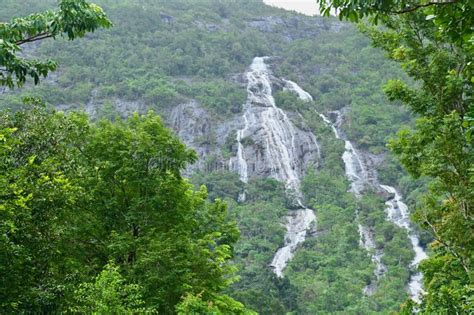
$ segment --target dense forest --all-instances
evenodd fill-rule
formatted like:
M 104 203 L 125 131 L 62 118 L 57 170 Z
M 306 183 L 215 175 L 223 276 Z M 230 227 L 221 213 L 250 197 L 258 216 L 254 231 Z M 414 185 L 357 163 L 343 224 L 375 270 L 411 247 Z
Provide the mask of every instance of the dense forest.
M 474 110 L 472 103 L 473 5 L 468 1 L 427 2 L 423 1 L 331 1 L 342 20 L 358 22 L 358 26 L 333 17 L 309 17 L 263 5 L 259 0 L 130 0 L 62 1 L 3 0 L 0 14 L 0 85 L 0 186 L 0 314 L 35 313 L 292 314 L 468 314 L 474 311 L 474 288 L 472 284 L 474 154 L 473 150 Z M 297 208 L 286 184 L 271 172 L 250 176 L 247 182 L 232 166 L 232 158 L 259 147 L 258 134 L 239 137 L 242 117 L 246 117 L 249 104 L 249 66 L 260 56 L 268 56 L 273 101 L 298 132 L 313 135 L 318 152 L 298 162 L 301 203 L 315 212 L 316 218 L 285 268 L 283 278 L 276 275 L 271 265 L 275 253 L 287 243 L 285 221 Z M 377 188 L 381 183 L 389 184 L 401 194 L 412 213 L 409 231 L 390 220 L 387 208 L 394 196 Z M 418 271 L 411 239 L 413 234 L 430 257 L 420 262 L 424 291 L 419 305 L 406 289 Z M 363 189 L 356 193 L 344 159 L 350 143 L 368 177 Z M 312 97 L 306 100 L 284 83 L 297 82 Z M 363 226 L 373 238 L 373 247 L 364 246 Z M 323 15 L 329 15 L 331 6 L 319 0 Z M 386 269 L 379 275 L 373 272 L 380 266 Z

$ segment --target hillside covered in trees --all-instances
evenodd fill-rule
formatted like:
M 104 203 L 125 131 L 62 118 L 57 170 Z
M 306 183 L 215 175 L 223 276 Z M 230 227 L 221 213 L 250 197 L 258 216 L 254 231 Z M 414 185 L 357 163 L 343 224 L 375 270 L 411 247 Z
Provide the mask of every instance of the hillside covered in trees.
M 450 50 L 436 56 L 432 46 L 417 55 L 415 42 L 403 32 L 442 45 L 444 38 L 433 34 L 426 15 L 445 12 L 419 11 L 391 19 L 391 11 L 370 6 L 359 11 L 336 1 L 343 18 L 353 19 L 377 16 L 387 28 L 385 33 L 367 23 L 360 28 L 332 17 L 309 17 L 270 7 L 257 0 L 96 0 L 93 6 L 84 1 L 32 1 L 4 0 L 0 12 L 1 25 L 0 63 L 6 70 L 31 67 L 22 83 L 20 71 L 0 82 L 6 87 L 0 95 L 0 158 L 2 196 L 0 206 L 0 313 L 75 313 L 253 314 L 386 314 L 394 312 L 468 312 L 474 308 L 469 277 L 472 252 L 472 174 L 472 137 L 463 137 L 473 125 L 461 122 L 463 134 L 449 128 L 459 123 L 456 113 L 442 107 L 456 96 L 463 116 L 472 108 L 472 84 L 458 77 L 469 76 L 462 67 L 457 76 L 451 72 L 457 63 Z M 314 213 L 315 220 L 309 220 L 279 275 L 274 264 L 278 252 L 291 244 L 292 217 L 298 222 L 300 213 Z M 417 270 L 419 250 L 433 257 L 421 263 L 427 299 L 412 293 L 412 288 L 423 281 Z M 452 40 L 467 63 L 473 51 Z M 12 19 L 47 10 L 57 12 L 30 16 L 36 23 Z M 429 227 L 446 206 L 454 213 Z M 439 83 L 435 80 L 447 71 L 455 77 Z M 405 30 L 414 23 L 421 23 L 418 34 Z M 457 203 L 464 204 L 464 216 L 455 216 Z M 401 81 L 423 89 L 417 94 L 403 85 Z M 449 97 L 434 92 L 448 84 Z M 407 9 L 396 1 L 389 1 L 396 11 Z M 418 130 L 419 134 L 403 131 L 397 139 L 396 134 L 401 128 Z M 437 128 L 441 120 L 446 138 L 440 138 Z M 21 60 L 45 60 L 45 64 L 25 63 Z M 431 136 L 440 142 L 426 145 Z M 412 298 L 423 303 L 414 308 Z

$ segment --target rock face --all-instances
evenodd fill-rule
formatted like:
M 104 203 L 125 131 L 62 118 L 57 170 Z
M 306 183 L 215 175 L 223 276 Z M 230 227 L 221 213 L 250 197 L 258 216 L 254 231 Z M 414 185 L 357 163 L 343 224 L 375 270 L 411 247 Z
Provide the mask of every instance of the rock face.
M 200 157 L 205 157 L 211 153 L 211 145 L 213 141 L 211 131 L 211 121 L 207 111 L 200 107 L 196 101 L 190 101 L 189 103 L 181 104 L 173 108 L 169 117 L 170 126 L 175 132 L 178 137 L 187 145 L 194 148 Z
M 316 36 L 321 32 L 333 31 L 334 32 L 338 32 L 348 25 L 335 20 L 329 21 L 317 17 L 309 18 L 311 17 L 294 16 L 290 17 L 266 16 L 258 19 L 254 19 L 247 22 L 250 27 L 254 28 L 263 33 L 282 32 L 283 38 L 289 42 L 303 38 L 311 38 Z
M 248 87 L 247 85 L 248 99 L 244 107 L 245 112 L 241 119 L 240 127 L 237 133 L 237 155 L 230 160 L 230 168 L 238 172 L 242 181 L 247 182 L 248 178 L 253 176 L 264 177 L 272 177 L 286 183 L 287 189 L 299 190 L 299 179 L 306 167 L 319 156 L 319 146 L 313 133 L 296 128 L 285 112 L 277 107 L 272 95 L 272 85 L 275 80 L 271 75 L 265 63 L 266 57 L 257 57 L 252 64 L 251 68 L 247 75 Z
M 224 169 L 228 169 L 228 163 L 222 155 L 222 148 L 225 147 L 225 141 L 229 136 L 237 127 L 237 117 L 232 117 L 228 120 L 217 123 L 205 109 L 197 102 L 193 100 L 187 103 L 181 104 L 172 108 L 171 112 L 163 116 L 167 118 L 167 125 L 174 130 L 176 135 L 188 146 L 195 150 L 199 158 L 196 164 L 190 166 L 186 172 L 188 174 L 194 171 L 199 170 L 209 172 Z M 213 161 L 208 161 L 211 156 L 215 157 Z
M 168 112 L 163 115 L 167 124 L 185 144 L 192 148 L 198 153 L 199 159 L 197 163 L 191 167 L 189 171 L 198 169 L 209 171 L 222 169 L 235 171 L 240 174 L 242 181 L 246 182 L 249 178 L 256 177 L 266 178 L 271 177 L 286 183 L 287 178 L 291 178 L 291 184 L 287 188 L 297 190 L 299 186 L 299 178 L 303 175 L 305 168 L 318 162 L 319 152 L 319 147 L 315 137 L 311 132 L 295 127 L 290 119 L 291 115 L 276 107 L 272 96 L 272 86 L 280 88 L 285 84 L 283 80 L 273 77 L 269 71 L 265 75 L 267 86 L 262 86 L 261 77 L 257 78 L 253 76 L 246 75 L 241 79 L 248 82 L 248 101 L 244 106 L 245 114 L 237 113 L 233 116 L 218 121 L 204 108 L 197 102 L 192 100 L 174 107 Z M 224 156 L 223 148 L 227 148 L 232 156 L 230 160 Z M 285 152 L 280 154 L 275 148 L 279 146 L 285 147 Z M 214 157 L 212 161 L 208 161 L 210 157 Z M 239 141 L 235 138 L 240 134 Z M 245 159 L 245 166 L 241 163 Z
M 315 162 L 315 158 L 318 154 L 317 142 L 312 134 L 295 128 L 288 123 L 289 120 L 283 111 L 267 112 L 263 106 L 250 112 L 245 116 L 240 137 L 241 154 L 246 157 L 246 171 L 240 170 L 235 161 L 231 161 L 232 169 L 237 169 L 242 179 L 257 176 L 258 177 L 273 177 L 282 181 L 286 176 L 299 177 L 303 174 L 304 168 Z M 290 169 L 286 169 L 282 161 L 277 159 L 275 152 L 268 148 L 273 145 L 269 142 L 274 140 L 278 142 L 283 141 L 286 145 L 290 145 L 290 152 L 288 155 L 284 154 L 283 159 L 287 158 L 291 160 Z M 289 128 L 290 133 L 285 138 L 279 139 L 271 136 L 272 130 L 280 128 Z M 268 120 L 276 121 L 281 124 L 273 125 L 268 125 L 264 123 Z M 295 159 L 290 159 L 292 155 Z

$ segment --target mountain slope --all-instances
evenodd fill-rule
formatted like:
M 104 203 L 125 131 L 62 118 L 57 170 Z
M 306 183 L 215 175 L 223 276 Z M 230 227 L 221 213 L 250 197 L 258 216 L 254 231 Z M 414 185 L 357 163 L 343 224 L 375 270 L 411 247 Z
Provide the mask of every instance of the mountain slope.
M 20 94 L 13 90 L 1 96 L 0 107 L 21 107 L 21 96 L 26 93 L 44 97 L 49 103 L 61 109 L 83 109 L 95 117 L 127 116 L 132 112 L 152 109 L 158 112 L 183 141 L 198 152 L 201 160 L 187 173 L 195 184 L 207 184 L 211 198 L 224 198 L 239 221 L 242 237 L 236 248 L 235 264 L 240 268 L 241 281 L 234 285 L 230 293 L 248 306 L 265 314 L 281 314 L 292 311 L 299 314 L 333 313 L 386 313 L 397 309 L 407 296 L 406 286 L 410 277 L 410 263 L 414 255 L 406 231 L 387 220 L 385 200 L 392 197 L 367 185 L 359 198 L 350 192 L 350 184 L 342 157 L 345 151 L 344 142 L 336 138 L 331 128 L 318 114 L 323 113 L 331 118 L 330 112 L 340 110 L 343 115 L 339 128 L 342 135 L 355 144 L 372 176 L 390 185 L 399 186 L 397 181 L 404 175 L 386 153 L 385 142 L 401 125 L 411 123 L 410 115 L 397 105 L 388 103 L 380 89 L 388 77 L 402 76 L 401 71 L 378 51 L 370 47 L 367 40 L 353 28 L 334 19 L 311 18 L 269 7 L 256 0 L 223 1 L 215 0 L 140 1 L 136 0 L 98 1 L 114 21 L 115 27 L 111 31 L 97 33 L 77 42 L 50 42 L 28 48 L 27 53 L 37 56 L 50 56 L 60 62 L 59 73 L 43 84 Z M 247 73 L 254 57 L 271 56 L 267 59 L 274 102 L 302 134 L 310 134 L 320 148 L 302 148 L 297 158 L 303 203 L 316 212 L 316 226 L 308 230 L 306 241 L 299 245 L 282 278 L 276 277 L 270 265 L 275 254 L 285 243 L 285 218 L 295 207 L 291 194 L 285 193 L 285 182 L 273 175 L 268 159 L 254 160 L 267 138 L 256 129 L 237 141 L 247 100 Z M 240 143 L 249 159 L 248 183 L 244 185 L 228 161 L 238 155 Z M 2 10 L 2 20 L 25 9 L 38 10 L 54 5 L 53 1 L 26 1 L 32 5 L 18 8 L 16 1 L 8 0 Z M 376 280 L 374 274 L 376 265 L 371 259 L 375 250 L 383 250 L 382 263 L 388 268 L 371 296 L 364 295 L 364 289 Z M 360 244 L 359 223 L 373 232 L 375 246 L 368 251 Z M 293 80 L 312 96 L 312 101 L 301 100 L 285 86 L 284 80 Z M 245 191 L 245 201 L 238 202 L 239 196 Z M 297 146 L 305 142 L 297 137 Z

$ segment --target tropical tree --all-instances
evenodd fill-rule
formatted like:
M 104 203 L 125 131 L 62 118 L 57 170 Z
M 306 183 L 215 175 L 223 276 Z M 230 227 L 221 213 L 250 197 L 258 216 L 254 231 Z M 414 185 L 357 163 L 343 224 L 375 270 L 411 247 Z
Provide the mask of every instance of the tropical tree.
M 431 186 L 415 216 L 416 220 L 431 233 L 435 241 L 431 245 L 434 254 L 420 266 L 424 274 L 424 284 L 427 291 L 419 310 L 427 314 L 439 313 L 456 314 L 474 312 L 472 273 L 474 257 L 474 152 L 472 135 L 474 111 L 473 97 L 474 13 L 474 2 L 465 0 L 425 1 L 400 1 L 396 0 L 374 1 L 334 0 L 329 2 L 318 0 L 324 14 L 329 14 L 331 8 L 336 9 L 341 19 L 347 19 L 355 22 L 362 21 L 361 29 L 372 38 L 374 45 L 385 50 L 390 58 L 399 62 L 411 78 L 413 82 L 389 81 L 384 90 L 390 99 L 404 103 L 417 117 L 416 128 L 400 130 L 397 138 L 391 141 L 390 147 L 413 177 L 427 176 L 431 178 Z M 408 303 L 407 312 L 414 306 Z M 376 23 L 381 23 L 384 27 L 378 27 Z

